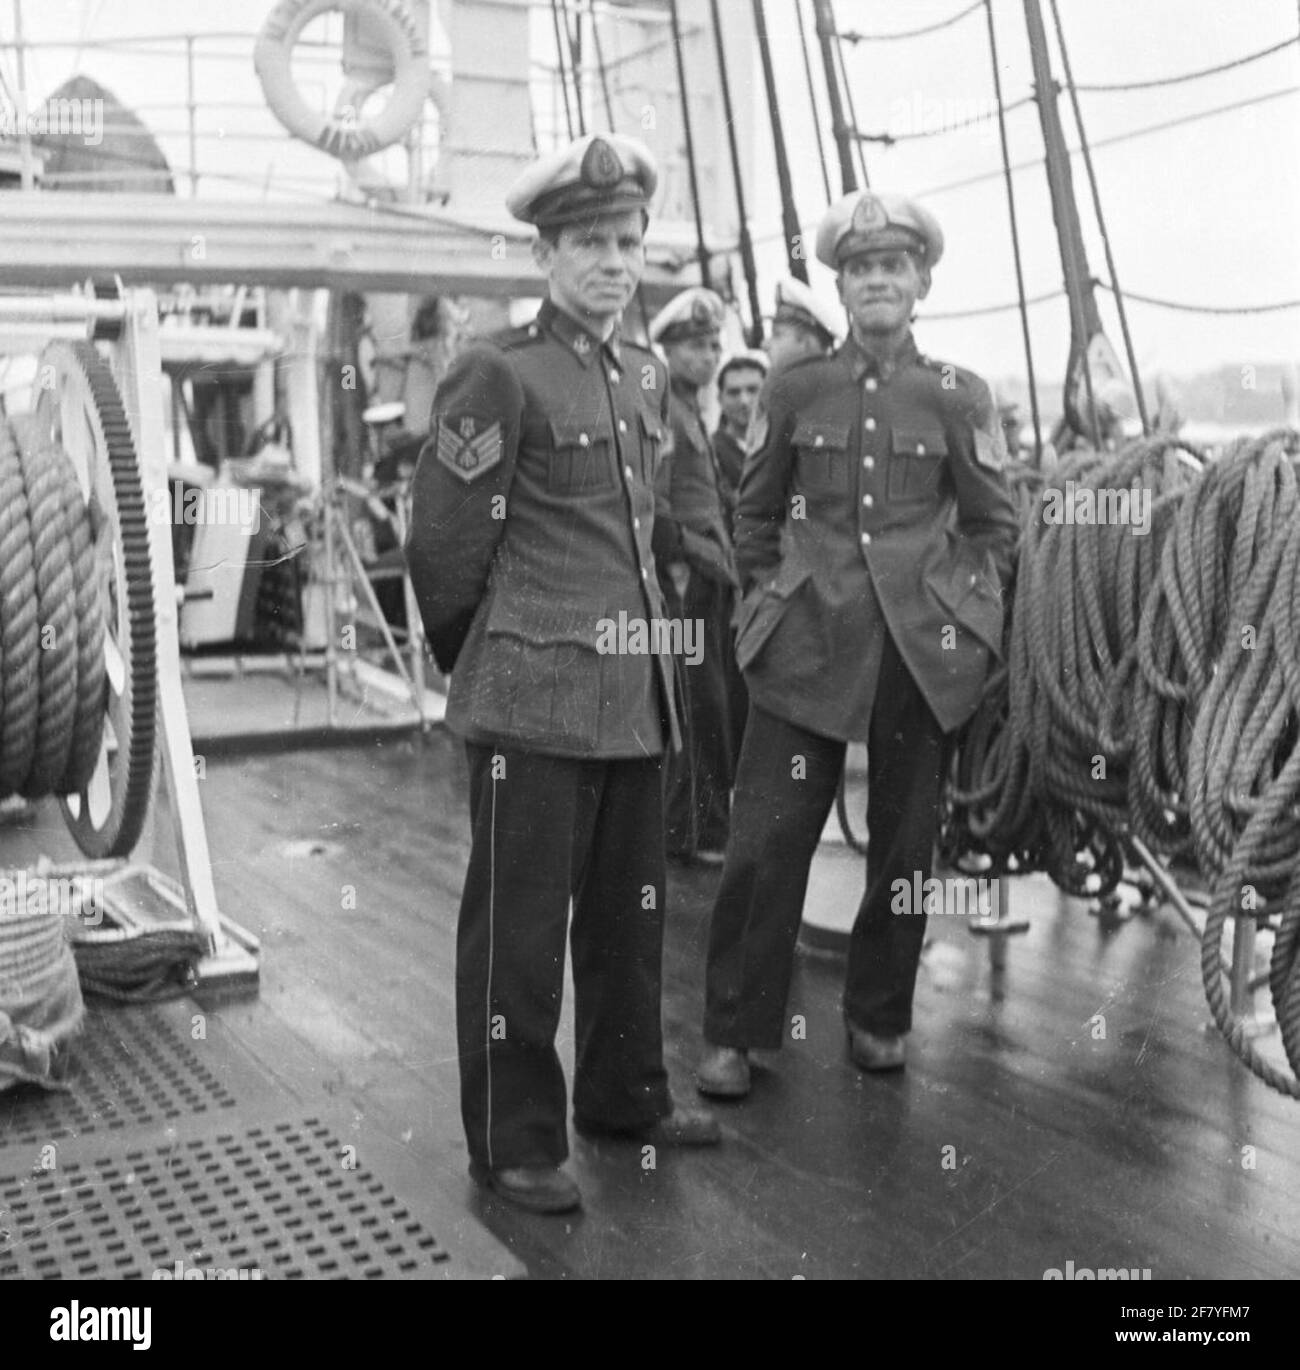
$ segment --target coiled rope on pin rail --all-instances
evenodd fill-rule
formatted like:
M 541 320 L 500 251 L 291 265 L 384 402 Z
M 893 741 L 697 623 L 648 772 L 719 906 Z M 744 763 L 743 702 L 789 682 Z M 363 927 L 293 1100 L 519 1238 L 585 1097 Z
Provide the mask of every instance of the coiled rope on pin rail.
M 1053 473 L 1045 495 L 1123 489 L 1150 491 L 1147 532 L 1116 522 L 1050 520 L 1044 506 L 1022 500 L 1022 544 L 1008 604 L 1007 665 L 994 674 L 956 749 L 941 834 L 945 857 L 958 862 L 975 855 L 1003 872 L 1045 869 L 1068 893 L 1104 895 L 1122 875 L 1124 838 L 1132 834 L 1165 856 L 1195 857 L 1212 893 L 1202 941 L 1202 975 L 1211 1011 L 1233 1050 L 1271 1087 L 1300 1098 L 1300 1081 L 1263 1059 L 1229 1009 L 1222 946 L 1224 924 L 1244 913 L 1276 933 L 1269 982 L 1288 1062 L 1300 1078 L 1300 478 L 1300 434 L 1283 430 L 1233 444 L 1204 466 L 1195 450 L 1165 436 L 1139 440 L 1110 455 L 1086 451 L 1070 455 Z

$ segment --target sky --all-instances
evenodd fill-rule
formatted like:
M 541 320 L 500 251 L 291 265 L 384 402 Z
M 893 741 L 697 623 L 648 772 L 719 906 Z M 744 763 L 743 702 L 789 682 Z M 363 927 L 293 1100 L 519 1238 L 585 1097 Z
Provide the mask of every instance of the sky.
M 1148 91 L 1080 95 L 1119 281 L 1127 290 L 1197 304 L 1238 305 L 1300 299 L 1300 94 L 1293 94 L 1108 147 L 1105 139 L 1212 107 L 1300 87 L 1300 44 L 1270 57 L 1203 80 Z M 957 133 L 866 149 L 872 186 L 917 195 L 940 217 L 948 243 L 917 333 L 924 350 L 994 376 L 1024 374 L 1024 352 L 1017 313 L 948 321 L 933 314 L 1013 301 L 1017 292 L 995 119 Z M 182 47 L 126 52 L 95 47 L 101 40 L 181 31 L 255 33 L 272 7 L 268 0 L 23 0 L 29 92 L 38 99 L 76 70 L 97 78 L 151 123 L 175 168 L 186 165 L 186 70 Z M 1213 65 L 1296 36 L 1300 15 L 1297 0 L 1058 0 L 1076 82 L 1143 80 Z M 871 131 L 927 128 L 991 111 L 992 73 L 985 16 L 981 9 L 947 28 L 910 40 L 846 44 L 845 57 L 859 127 Z M 302 195 L 327 194 L 344 180 L 336 164 L 317 151 L 287 142 L 262 105 L 247 39 L 201 43 L 196 86 L 205 167 L 229 178 L 205 181 L 200 194 L 259 195 L 267 177 L 302 177 Z M 1132 302 L 1130 319 L 1143 372 L 1192 373 L 1227 364 L 1300 359 L 1300 312 L 1214 317 L 1175 313 Z M 800 218 L 812 228 L 826 203 L 791 0 L 766 0 Z M 1027 295 L 1060 289 L 1061 272 L 1043 168 L 1034 165 L 1014 175 Z M 840 28 L 877 35 L 936 23 L 965 9 L 968 0 L 835 0 Z M 783 264 L 775 175 L 765 117 L 760 113 L 752 200 L 765 301 Z M 1031 79 L 1021 0 L 993 0 L 1004 97 L 1010 103 L 1030 93 Z M 1063 299 L 1031 308 L 1031 333 L 1040 376 L 1059 380 L 1068 348 L 1068 315 Z M 1012 162 L 1042 156 L 1037 114 L 1031 105 L 1007 115 Z M 1082 161 L 1074 158 L 1074 178 L 1093 275 L 1108 274 Z M 834 302 L 831 274 L 813 262 L 813 287 Z M 1102 295 L 1103 320 L 1117 348 L 1121 341 L 1112 303 Z M 13 5 L 0 2 L 0 40 L 13 39 Z M 17 78 L 11 49 L 0 60 L 10 90 Z M 1060 106 L 1070 142 L 1077 142 L 1067 99 Z

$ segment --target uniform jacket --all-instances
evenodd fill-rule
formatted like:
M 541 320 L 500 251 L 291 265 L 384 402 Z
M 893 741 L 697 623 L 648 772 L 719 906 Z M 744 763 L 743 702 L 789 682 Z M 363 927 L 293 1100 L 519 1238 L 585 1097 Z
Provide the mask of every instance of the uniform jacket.
M 640 651 L 632 650 L 636 622 L 649 625 L 663 614 L 651 547 L 655 507 L 654 478 L 666 444 L 667 371 L 652 353 L 616 337 L 603 344 L 548 300 L 533 323 L 468 347 L 455 361 L 436 393 L 430 430 L 414 479 L 412 525 L 407 545 L 408 568 L 430 644 L 439 666 L 450 674 L 447 725 L 472 741 L 504 741 L 549 754 L 597 758 L 656 755 L 678 737 L 668 645 L 643 636 Z
M 693 391 L 673 382 L 668 414 L 671 431 L 671 452 L 658 471 L 657 488 L 658 497 L 654 549 L 661 567 L 684 561 L 705 578 L 721 584 L 738 584 L 717 460 Z
M 734 521 L 738 489 L 747 449 L 743 441 L 734 437 L 724 424 L 719 426 L 713 436 L 714 451 L 717 458 L 723 508 L 729 531 L 734 532 Z
M 830 357 L 802 360 L 782 373 L 766 392 L 756 429 L 759 443 L 743 470 L 737 510 L 736 555 L 746 594 L 738 612 L 737 656 L 755 703 L 777 715 L 822 735 L 848 740 L 867 739 L 883 632 L 887 629 L 943 730 L 953 730 L 974 712 L 992 655 L 1001 653 L 1004 585 L 1009 575 L 1018 527 L 1002 467 L 1006 452 L 989 388 L 973 373 L 921 357 L 910 339 L 887 377 L 851 338 Z

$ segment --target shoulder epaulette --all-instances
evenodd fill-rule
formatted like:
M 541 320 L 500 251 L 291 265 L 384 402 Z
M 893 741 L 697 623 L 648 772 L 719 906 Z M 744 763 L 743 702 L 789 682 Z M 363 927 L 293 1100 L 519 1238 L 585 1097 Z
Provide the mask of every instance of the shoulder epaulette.
M 505 349 L 518 348 L 541 340 L 544 335 L 542 330 L 532 322 L 503 329 L 486 336 L 483 340 Z

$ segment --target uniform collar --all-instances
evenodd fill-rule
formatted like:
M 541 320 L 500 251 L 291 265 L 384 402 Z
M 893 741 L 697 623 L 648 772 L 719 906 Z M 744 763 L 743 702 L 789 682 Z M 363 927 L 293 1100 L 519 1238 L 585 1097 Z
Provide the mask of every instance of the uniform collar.
M 537 317 L 538 324 L 567 346 L 584 367 L 588 366 L 593 358 L 603 348 L 614 364 L 621 364 L 621 347 L 617 327 L 608 340 L 603 342 L 571 316 L 559 308 L 548 298 L 543 303 Z
M 877 360 L 862 350 L 851 333 L 838 352 L 848 365 L 855 382 L 869 375 L 886 380 L 898 371 L 918 361 L 920 356 L 910 330 L 892 366 L 887 372 L 882 370 Z

